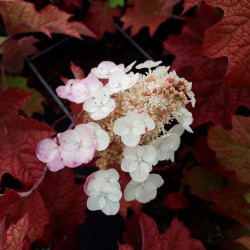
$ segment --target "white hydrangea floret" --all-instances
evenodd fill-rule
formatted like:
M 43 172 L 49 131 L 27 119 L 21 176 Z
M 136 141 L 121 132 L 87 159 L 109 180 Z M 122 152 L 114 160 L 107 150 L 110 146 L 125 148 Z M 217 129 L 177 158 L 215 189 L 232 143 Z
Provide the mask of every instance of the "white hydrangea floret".
M 134 62 L 128 65 L 125 69 L 125 71 L 126 73 L 130 71 L 135 64 L 136 62 L 135 60 Z
M 148 114 L 144 113 L 142 113 L 141 112 L 140 117 L 142 120 L 145 126 L 145 132 L 153 130 L 155 127 L 155 121 L 154 123 L 153 119 L 150 118 Z
M 120 188 L 119 179 L 119 175 L 116 170 L 111 168 L 107 170 L 100 170 L 92 174 L 88 177 L 84 186 L 84 190 L 89 197 L 87 201 L 87 205 L 88 209 L 93 211 L 100 210 L 107 215 L 114 215 L 118 213 L 120 207 L 119 200 L 121 199 L 122 195 Z
M 87 100 L 83 105 L 83 109 L 86 111 L 90 113 L 90 117 L 94 120 L 100 120 L 104 118 L 110 114 L 115 108 L 115 101 L 111 98 L 110 97 L 110 93 L 108 89 L 109 88 L 103 87 L 96 92 L 95 98 Z
M 95 142 L 96 142 L 97 146 L 96 150 L 99 151 L 105 150 L 108 146 L 110 142 L 110 139 L 108 133 L 104 130 L 103 130 L 99 124 L 93 122 L 89 122 L 89 123 L 85 124 L 92 130 Z
M 194 107 L 196 103 L 195 95 L 194 94 L 191 90 L 192 88 L 192 82 L 189 82 L 185 80 L 185 83 L 187 83 L 187 85 L 190 90 L 189 92 L 187 92 L 188 97 L 192 100 L 191 101 L 192 107 Z
M 152 200 L 156 197 L 157 193 L 157 188 L 158 188 L 163 185 L 164 182 L 161 176 L 157 174 L 149 174 L 148 178 L 143 182 L 137 182 L 133 180 L 130 181 L 127 185 L 124 191 L 125 200 L 129 201 L 136 200 L 142 203 L 146 203 Z
M 121 71 L 117 71 L 110 75 L 108 84 L 105 86 L 109 88 L 111 93 L 117 93 L 121 91 L 125 90 L 131 87 L 137 82 L 139 78 L 139 73 L 135 74 L 131 72 L 130 74 L 126 74 L 125 72 Z
M 192 113 L 187 110 L 186 108 L 182 107 L 179 112 L 175 113 L 174 116 L 175 118 L 182 127 L 186 130 L 191 133 L 193 133 L 193 131 L 191 127 L 189 126 L 192 124 L 193 120 Z
M 121 167 L 123 171 L 128 172 L 129 172 L 132 179 L 138 182 L 141 182 L 146 180 L 148 176 L 150 171 L 152 171 L 152 165 L 156 158 L 156 151 L 154 147 L 150 145 L 147 145 L 141 146 L 138 145 L 134 147 L 129 147 L 125 148 L 123 153 L 124 155 L 124 159 L 122 160 Z
M 77 103 L 82 103 L 91 98 L 94 98 L 95 96 L 96 91 L 100 88 L 104 86 L 103 85 L 98 79 L 95 74 L 91 73 L 87 76 L 87 77 L 81 80 L 75 81 L 70 85 L 72 100 Z
M 158 138 L 151 143 L 151 144 L 156 150 L 157 154 L 155 162 L 152 164 L 155 165 L 159 162 L 158 161 L 168 160 L 170 159 L 173 163 L 174 159 L 174 152 L 179 148 L 180 144 L 180 137 L 184 130 L 181 125 L 178 124 L 169 130 L 167 134 Z
M 117 65 L 114 63 L 110 61 L 103 61 L 97 66 L 99 67 L 92 68 L 91 72 L 95 74 L 98 78 L 103 79 L 108 79 L 111 74 L 117 71 L 121 71 L 125 70 L 124 65 L 125 64 L 121 64 Z
M 170 66 L 166 67 L 164 66 L 160 66 L 156 68 L 152 73 L 152 74 L 154 77 L 155 80 L 160 79 L 164 77 L 168 74 L 168 69 L 169 71 Z
M 150 130 L 154 129 L 155 125 L 153 120 L 146 114 L 140 114 L 132 112 L 133 113 L 128 113 L 125 117 L 119 118 L 114 122 L 114 126 L 113 130 L 115 134 L 120 135 L 121 137 L 122 142 L 126 145 L 132 147 L 138 144 L 140 140 L 140 136 L 146 132 Z
M 60 147 L 60 152 L 62 163 L 63 161 L 66 166 L 73 168 L 81 165 L 81 164 L 90 162 L 93 159 L 95 151 L 97 146 L 95 140 L 94 142 L 94 138 L 92 130 L 85 124 L 80 124 L 75 127 L 74 130 L 68 130 L 58 135 Z
M 161 61 L 157 61 L 155 62 L 151 60 L 149 60 L 145 61 L 146 62 L 140 64 L 136 66 L 136 69 L 141 69 L 146 68 L 148 69 L 156 67 L 163 62 Z

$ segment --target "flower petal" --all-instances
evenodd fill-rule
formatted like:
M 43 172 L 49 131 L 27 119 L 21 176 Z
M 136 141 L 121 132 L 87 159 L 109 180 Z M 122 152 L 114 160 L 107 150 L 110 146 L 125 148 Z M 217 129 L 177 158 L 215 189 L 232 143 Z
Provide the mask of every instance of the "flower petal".
M 149 145 L 142 146 L 144 147 L 143 157 L 143 161 L 148 162 L 146 163 L 151 163 L 155 161 L 157 153 L 156 154 L 156 150 L 153 146 Z
M 149 165 L 143 162 L 141 162 L 137 168 L 132 172 L 130 172 L 130 175 L 134 181 L 138 182 L 142 182 L 146 180 L 148 177 L 150 170 L 150 169 Z
M 46 164 L 49 170 L 53 172 L 55 172 L 65 167 L 65 165 L 61 160 L 61 158 L 58 151 L 58 155 L 51 161 L 50 161 Z
M 157 174 L 150 174 L 147 180 L 147 182 L 152 182 L 156 187 L 157 188 L 158 188 L 163 185 L 164 182 L 161 176 Z
M 95 100 L 94 99 L 90 99 L 86 101 L 83 105 L 83 109 L 88 112 L 91 113 L 96 112 L 98 109 L 98 107 Z
M 126 201 L 130 201 L 135 200 L 135 190 L 136 184 L 132 179 L 127 185 L 124 191 L 124 197 Z
M 57 156 L 59 152 L 58 151 L 58 147 L 56 143 L 52 139 L 48 138 L 41 140 L 38 144 L 36 148 L 36 155 L 39 160 L 46 163 L 51 161 Z
M 135 146 L 139 143 L 140 139 L 140 135 L 136 135 L 131 132 L 132 131 L 128 131 L 128 133 L 126 134 L 121 136 L 121 139 L 124 144 L 130 147 L 134 147 Z
M 121 165 L 121 169 L 126 172 L 131 172 L 135 171 L 135 170 L 139 165 L 138 161 L 132 159 L 133 157 L 134 156 L 129 157 L 131 156 L 124 158 L 122 161 Z
M 99 195 L 95 195 L 97 196 L 90 196 L 87 201 L 87 208 L 92 211 L 95 211 L 101 209 L 101 207 L 102 206 L 99 206 L 103 204 L 100 204 L 99 199 L 102 197 Z
M 119 202 L 114 202 L 108 199 L 107 198 L 106 204 L 101 210 L 104 214 L 109 215 L 114 215 L 118 213 L 120 206 Z
M 120 118 L 119 118 L 114 122 L 114 126 L 113 129 L 114 133 L 121 136 L 127 134 L 129 130 L 126 118 L 124 117 Z
M 135 192 L 135 196 L 138 201 L 142 203 L 146 203 L 152 200 L 156 197 L 157 193 L 156 186 L 152 183 L 145 182 L 143 188 L 140 187 L 136 188 Z

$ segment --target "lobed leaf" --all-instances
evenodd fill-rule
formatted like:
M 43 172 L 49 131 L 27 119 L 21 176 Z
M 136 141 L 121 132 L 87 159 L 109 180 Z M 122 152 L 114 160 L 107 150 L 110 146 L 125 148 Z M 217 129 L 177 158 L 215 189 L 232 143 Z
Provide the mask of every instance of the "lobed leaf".
M 249 184 L 250 180 L 250 170 L 249 166 L 250 156 L 250 118 L 243 117 L 239 116 L 233 116 L 232 121 L 233 127 L 231 131 L 226 130 L 220 126 L 214 126 L 209 130 L 208 139 L 209 146 L 216 152 L 216 158 L 218 162 L 219 162 L 223 169 L 228 170 L 234 171 L 238 182 Z
M 202 51 L 204 55 L 210 58 L 228 57 L 228 68 L 223 82 L 224 82 L 232 86 L 250 85 L 249 78 L 250 80 L 250 60 L 249 56 L 250 50 L 250 37 L 249 33 L 250 25 L 250 2 L 247 0 L 234 0 L 230 1 L 226 0 L 206 0 L 207 4 L 218 7 L 224 10 L 224 16 L 220 22 L 208 29 L 205 33 Z
M 152 37 L 160 25 L 160 24 L 167 20 L 170 16 L 172 9 L 175 4 L 179 2 L 179 0 L 175 0 L 167 1 L 167 5 L 162 1 L 158 0 L 156 1 L 146 0 L 135 0 L 134 2 L 133 0 L 134 6 L 132 7 L 127 9 L 125 15 L 122 16 L 121 21 L 125 23 L 123 29 L 126 29 L 131 26 L 131 36 L 135 35 L 139 32 L 141 28 L 146 27 L 150 28 L 149 29 L 149 33 Z M 164 7 L 164 13 L 161 12 Z
M 49 222 L 48 212 L 44 206 L 43 200 L 37 190 L 35 190 L 28 195 L 23 197 L 15 191 L 11 190 L 7 190 L 5 194 L 1 196 L 0 203 L 0 217 L 5 216 L 6 218 L 6 229 L 13 223 L 17 223 L 25 214 L 28 214 L 28 218 L 29 224 L 27 231 L 27 236 L 31 243 L 41 238 L 43 234 L 45 225 L 47 225 Z
M 141 226 L 143 239 L 143 244 L 142 249 L 145 250 L 149 249 L 156 250 L 194 250 L 192 249 L 201 250 L 205 250 L 203 244 L 198 240 L 192 238 L 189 230 L 184 226 L 182 222 L 179 222 L 177 218 L 173 219 L 169 228 L 163 234 L 159 234 L 157 225 L 155 221 L 150 217 L 144 214 L 142 214 L 139 220 Z
M 92 31 L 89 30 L 84 24 L 77 22 L 68 22 L 68 20 L 72 15 L 58 9 L 57 7 L 50 4 L 45 7 L 39 11 L 36 11 L 34 4 L 27 2 L 23 1 L 19 1 L 18 4 L 14 1 L 8 1 L 6 2 L 0 2 L 0 12 L 4 22 L 6 30 L 10 36 L 14 36 L 18 34 L 38 32 L 42 32 L 50 37 L 51 33 L 66 34 L 77 38 L 81 38 L 80 34 L 92 37 L 96 37 L 95 36 Z
M 15 224 L 11 224 L 7 230 L 5 232 L 2 241 L 2 250 L 14 250 L 12 249 L 18 250 L 22 250 L 24 246 L 24 240 L 25 236 L 27 233 L 29 225 L 28 216 L 28 214 L 26 214 Z
M 23 117 L 18 114 L 19 109 L 28 102 L 32 94 L 31 92 L 27 92 L 16 88 L 9 88 L 5 91 L 0 91 L 0 113 L 1 117 L 0 124 L 0 136 L 1 140 L 0 149 L 0 178 L 6 173 L 10 174 L 15 178 L 22 182 L 25 189 L 33 187 L 42 177 L 44 175 L 45 165 L 37 159 L 35 152 L 36 147 L 39 141 L 54 134 L 54 131 L 49 126 L 32 119 Z

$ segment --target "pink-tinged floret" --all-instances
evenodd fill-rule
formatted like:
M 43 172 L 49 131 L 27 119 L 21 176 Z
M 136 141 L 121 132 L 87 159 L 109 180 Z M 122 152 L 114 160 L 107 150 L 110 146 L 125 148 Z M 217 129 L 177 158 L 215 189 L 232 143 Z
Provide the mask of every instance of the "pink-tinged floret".
M 81 125 L 76 126 L 74 130 L 69 130 L 61 134 L 59 138 L 60 148 L 60 152 L 62 163 L 63 161 L 66 166 L 73 168 L 81 165 L 81 164 L 90 162 L 93 159 L 95 151 L 97 146 L 94 140 L 94 137 L 92 132 L 90 128 L 83 124 Z
M 110 61 L 102 61 L 98 66 L 98 67 L 92 69 L 91 72 L 95 74 L 98 78 L 103 79 L 108 79 L 111 74 L 117 71 L 125 71 L 124 64 L 122 64 L 116 65 L 116 64 Z
M 64 99 L 68 99 L 70 101 L 74 102 L 74 99 L 71 92 L 71 88 L 72 84 L 82 81 L 79 79 L 71 79 L 67 81 L 66 85 L 57 87 L 56 91 L 58 96 Z
M 87 177 L 87 178 L 84 185 L 84 191 L 89 197 L 90 195 L 90 190 L 88 189 L 89 185 L 95 178 L 97 172 L 95 172 L 93 173 Z
M 41 161 L 45 163 L 52 161 L 56 156 L 58 152 L 58 150 L 56 142 L 49 138 L 48 138 L 41 140 L 38 144 L 36 148 L 36 152 L 37 158 Z
M 54 172 L 59 170 L 65 167 L 65 165 L 61 160 L 59 149 L 59 147 L 56 142 L 56 139 L 54 139 L 46 138 L 39 142 L 39 143 L 36 148 L 36 154 L 38 159 L 46 164 L 49 169 L 49 170 Z
M 70 86 L 71 97 L 74 102 L 78 103 L 82 103 L 91 98 L 95 98 L 95 94 L 99 88 L 103 87 L 103 86 L 102 82 L 99 81 L 95 74 L 91 73 L 87 76 L 87 77 L 79 81 L 77 81 L 73 82 Z
M 47 166 L 50 171 L 55 172 L 64 168 L 65 166 L 66 165 L 62 162 L 61 157 L 59 151 L 58 152 L 58 153 L 55 158 L 51 161 L 47 163 Z

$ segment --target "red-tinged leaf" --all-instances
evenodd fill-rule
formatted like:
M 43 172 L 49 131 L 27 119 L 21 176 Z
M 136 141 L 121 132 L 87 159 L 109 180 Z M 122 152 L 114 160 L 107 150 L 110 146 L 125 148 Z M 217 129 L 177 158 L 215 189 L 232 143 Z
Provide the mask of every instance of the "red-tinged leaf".
M 82 104 L 78 104 L 71 102 L 71 103 L 70 107 L 72 112 L 74 116 L 74 124 L 77 125 L 83 123 L 84 123 L 84 119 L 83 121 L 84 115 L 86 111 L 83 110 Z
M 125 23 L 123 29 L 127 29 L 128 27 L 132 26 L 131 31 L 131 36 L 135 35 L 139 32 L 141 28 L 146 27 L 150 28 L 149 29 L 149 33 L 152 37 L 158 28 L 160 24 L 167 20 L 169 18 L 172 11 L 173 6 L 180 1 L 174 0 L 170 0 L 165 3 L 164 2 L 164 1 L 157 0 L 151 1 L 153 0 L 135 0 L 133 1 L 134 5 L 132 8 L 128 8 L 126 11 L 125 15 L 122 16 L 121 21 Z M 166 13 L 162 13 L 162 8 L 165 8 L 165 12 L 168 12 Z M 167 3 L 167 8 L 163 6 Z
M 195 158 L 200 164 L 204 168 L 205 172 L 208 172 L 208 176 L 210 175 L 213 180 L 215 180 L 219 181 L 219 179 L 221 179 L 218 175 L 214 175 L 214 176 L 209 173 L 213 172 L 215 172 L 222 176 L 226 177 L 229 181 L 234 181 L 235 179 L 235 175 L 233 171 L 229 171 L 222 168 L 220 164 L 216 161 L 216 155 L 214 151 L 208 146 L 207 137 L 199 137 L 196 141 L 195 146 L 193 151 Z M 219 189 L 220 189 L 220 185 L 216 188 L 212 190 Z M 222 187 L 222 181 L 218 182 L 221 183 L 221 189 Z M 214 183 L 213 181 L 211 182 L 215 184 L 216 182 Z M 206 175 L 206 173 L 203 174 Z
M 134 250 L 134 248 L 127 244 L 120 244 L 118 243 L 119 250 Z
M 197 99 L 196 107 L 193 112 L 194 120 L 193 126 L 198 126 L 206 122 L 211 121 L 215 124 L 222 124 L 226 128 L 231 128 L 231 115 L 236 113 L 238 107 L 242 105 L 250 108 L 249 95 L 250 97 L 250 86 L 236 87 L 228 85 L 222 82 L 222 77 L 225 71 L 225 63 L 223 59 L 215 59 L 217 60 L 204 62 L 200 67 L 192 76 L 187 79 L 193 83 L 193 91 L 196 95 Z
M 76 65 L 71 61 L 70 64 L 70 68 L 72 73 L 74 77 L 74 78 L 79 79 L 81 79 L 85 77 L 85 74 L 81 67 L 80 67 Z M 61 81 L 65 84 L 67 84 L 67 81 L 70 79 L 66 77 L 65 77 L 62 75 L 60 75 L 60 77 Z M 78 105 L 81 106 L 83 105 Z
M 139 214 L 141 213 L 133 213 L 131 217 L 131 215 L 126 218 L 125 219 L 126 233 L 125 231 L 122 235 L 122 237 L 125 243 L 131 246 L 132 248 L 137 249 L 141 249 L 142 247 L 142 240 L 141 233 L 142 235 L 141 228 L 139 222 Z
M 250 26 L 250 2 L 247 0 L 235 0 L 231 1 L 225 0 L 205 0 L 210 5 L 218 7 L 224 10 L 224 18 L 217 24 L 206 31 L 205 34 L 203 46 L 203 54 L 209 58 L 228 57 L 228 67 L 224 82 L 234 86 L 249 85 L 250 73 L 250 60 L 249 56 L 250 50 L 250 37 L 249 32 Z
M 250 250 L 250 237 L 246 236 L 244 236 L 236 240 L 235 241 L 243 245 L 248 249 Z
M 72 72 L 74 76 L 74 78 L 79 79 L 81 79 L 85 77 L 85 74 L 81 67 L 80 67 L 76 65 L 71 61 L 70 67 Z
M 18 250 L 22 250 L 23 248 L 25 235 L 27 234 L 28 228 L 29 227 L 28 214 L 26 214 L 15 224 L 11 224 L 5 233 L 2 242 L 2 248 L 0 249 L 7 250 L 14 250 L 12 249 Z
M 188 10 L 197 5 L 202 1 L 200 0 L 185 0 L 183 4 L 184 9 L 182 13 L 183 14 Z
M 188 203 L 187 199 L 183 194 L 177 193 L 172 193 L 168 194 L 168 195 L 166 199 L 166 205 L 171 209 L 184 209 L 188 207 Z
M 68 23 L 70 28 L 76 30 L 79 34 L 87 36 L 94 38 L 97 38 L 96 34 L 89 29 L 86 25 L 81 22 L 80 22 L 73 21 Z
M 223 188 L 224 186 L 224 182 L 222 178 L 219 174 L 212 172 L 207 171 L 206 169 L 201 166 L 196 166 L 188 170 L 183 173 L 184 177 L 182 183 L 189 186 L 189 192 L 194 195 L 195 195 L 204 200 L 209 200 L 208 195 L 211 192 L 215 190 L 219 190 Z
M 18 114 L 18 110 L 28 102 L 32 94 L 31 92 L 27 92 L 16 88 L 9 88 L 5 91 L 0 91 L 0 113 L 1 117 L 0 124 L 0 136 L 1 140 L 0 149 L 0 179 L 4 173 L 8 173 L 21 181 L 25 189 L 31 188 L 33 186 L 39 181 L 44 174 L 45 165 L 36 158 L 35 149 L 39 141 L 54 134 L 54 132 L 50 127 L 35 120 L 23 117 Z
M 86 14 L 84 18 L 84 22 L 92 29 L 97 36 L 98 39 L 101 39 L 106 31 L 110 33 L 115 33 L 116 31 L 116 27 L 113 18 L 115 17 L 119 17 L 121 14 L 121 10 L 118 8 L 111 9 L 108 2 L 98 1 L 94 1 L 94 2 L 91 6 L 88 13 Z
M 36 54 L 39 52 L 35 46 L 34 47 L 34 43 L 38 43 L 36 42 L 40 41 L 32 36 L 28 36 L 16 40 L 12 39 L 9 39 L 6 43 L 4 47 L 3 61 L 4 69 L 10 73 L 18 74 L 19 73 L 23 70 L 24 66 L 24 61 L 28 56 Z
M 196 140 L 195 145 L 193 151 L 195 158 L 201 165 L 210 170 L 217 170 L 219 167 L 218 163 L 217 163 L 215 158 L 216 156 L 215 152 L 208 146 L 207 137 L 203 137 L 201 136 Z
M 209 200 L 215 203 L 215 205 L 211 207 L 215 212 L 224 216 L 228 216 L 229 218 L 234 219 L 245 225 L 249 228 L 250 222 L 250 204 L 247 200 L 250 190 L 249 185 L 245 185 L 237 183 L 231 183 L 231 185 L 225 189 L 213 192 L 208 195 Z
M 6 219 L 6 227 L 9 227 L 11 223 L 16 223 L 28 212 L 28 217 L 29 225 L 27 235 L 31 243 L 41 238 L 43 234 L 45 225 L 49 224 L 48 212 L 45 207 L 42 199 L 39 193 L 35 190 L 30 194 L 28 196 L 22 197 L 16 192 L 11 190 L 7 190 L 7 191 L 4 195 L 0 196 L 0 217 L 5 215 Z
M 179 222 L 177 218 L 174 218 L 169 228 L 163 234 L 159 234 L 157 225 L 154 220 L 150 217 L 144 214 L 142 214 L 139 221 L 141 226 L 143 239 L 143 245 L 141 249 L 146 250 L 150 249 L 155 250 L 205 250 L 203 244 L 198 240 L 192 238 L 189 230 L 184 226 L 182 222 Z
M 250 235 L 249 229 L 245 226 L 239 223 L 234 223 L 236 224 L 226 230 L 225 237 L 222 238 L 220 244 L 221 249 L 225 249 L 225 250 L 229 249 L 234 250 L 246 250 L 246 248 L 239 242 L 237 240 L 242 237 L 249 237 Z
M 27 2 L 21 1 L 17 2 L 19 3 L 13 2 L 6 1 L 8 2 L 0 2 L 0 12 L 4 22 L 6 30 L 9 35 L 13 36 L 24 33 L 42 32 L 50 37 L 52 33 L 66 34 L 77 38 L 81 38 L 79 34 L 90 36 L 91 33 L 84 24 L 78 23 L 78 27 L 76 29 L 76 22 L 71 23 L 67 20 L 72 16 L 65 12 L 60 10 L 55 6 L 49 4 L 44 8 L 36 12 L 34 4 Z M 80 26 L 82 26 L 81 33 L 79 30 Z
M 209 130 L 208 139 L 209 146 L 216 152 L 216 159 L 225 170 L 229 170 L 234 171 L 238 182 L 249 184 L 250 180 L 250 170 L 249 166 L 250 158 L 250 117 L 233 116 L 232 121 L 233 127 L 231 131 L 226 130 L 222 127 L 218 125 L 213 127 Z
M 2 240 L 4 235 L 5 229 L 5 217 L 1 217 L 0 220 L 0 249 L 2 249 Z
M 193 18 L 187 18 L 187 24 L 183 27 L 181 35 L 175 36 L 171 35 L 163 44 L 165 48 L 175 55 L 175 59 L 171 67 L 172 68 L 178 71 L 183 67 L 190 66 L 194 67 L 194 69 L 199 68 L 200 64 L 200 61 L 206 62 L 206 58 L 205 58 L 200 55 L 203 38 L 203 34 L 206 29 L 214 24 L 219 21 L 219 17 L 213 12 L 212 8 L 206 5 L 202 5 L 198 10 Z M 198 67 L 196 66 L 198 62 Z
M 63 0 L 62 7 L 64 10 L 70 13 L 74 12 L 75 9 L 80 9 L 82 8 L 83 0 Z
M 74 177 L 72 169 L 65 168 L 57 172 L 47 172 L 43 182 L 39 188 L 40 193 L 44 201 L 46 207 L 50 212 L 53 218 L 55 234 L 59 235 L 63 235 L 69 232 L 73 231 L 83 224 L 85 218 L 86 200 L 87 198 L 83 190 L 82 185 L 76 185 L 74 181 Z
M 201 48 L 204 30 L 212 24 L 218 19 L 212 11 L 210 7 L 202 5 L 194 19 L 188 19 L 187 24 L 183 29 L 182 34 L 178 36 L 170 36 L 164 44 L 165 48 L 174 53 L 176 57 L 172 67 L 180 72 L 189 66 L 193 67 L 195 72 L 193 74 L 185 75 L 189 81 L 193 82 L 193 92 L 195 93 L 197 101 L 194 111 L 192 111 L 194 118 L 193 126 L 195 127 L 207 122 L 211 121 L 215 124 L 219 123 L 228 128 L 231 128 L 231 115 L 235 113 L 238 107 L 242 105 L 250 108 L 250 104 L 249 100 L 250 90 L 250 86 L 240 87 L 229 86 L 222 82 L 227 68 L 227 64 L 225 59 L 208 59 L 200 55 Z
M 6 80 L 8 87 L 16 87 L 23 90 L 33 92 L 29 102 L 24 106 L 23 105 L 22 110 L 26 116 L 31 117 L 34 112 L 43 113 L 44 111 L 42 104 L 42 103 L 44 99 L 42 95 L 38 90 L 31 88 L 27 86 L 27 79 L 21 76 L 18 76 L 6 75 Z M 0 86 L 4 86 L 3 79 L 0 78 Z

